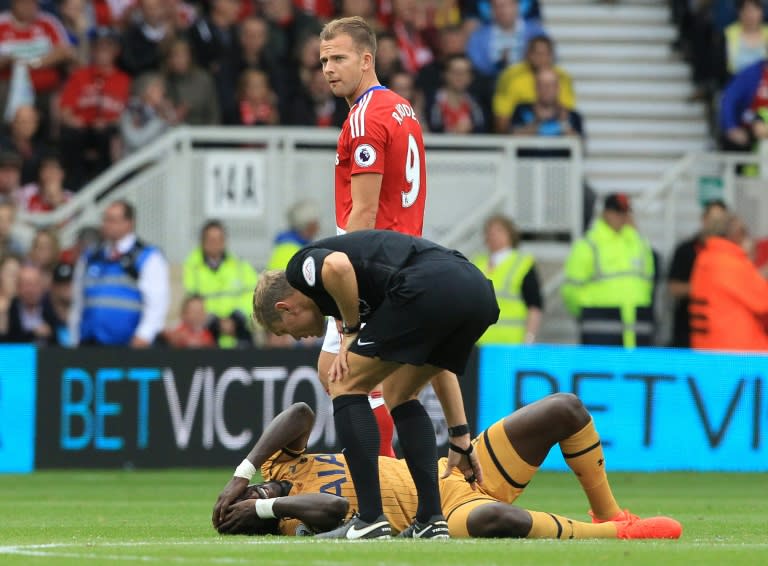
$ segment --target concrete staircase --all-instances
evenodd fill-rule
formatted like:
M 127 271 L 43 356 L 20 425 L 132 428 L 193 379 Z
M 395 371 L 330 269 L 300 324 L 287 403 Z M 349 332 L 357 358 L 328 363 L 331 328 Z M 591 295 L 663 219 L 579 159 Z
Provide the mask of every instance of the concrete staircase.
M 589 183 L 600 193 L 623 191 L 636 195 L 653 187 L 686 152 L 707 149 L 709 142 L 704 105 L 687 102 L 692 90 L 687 65 L 675 56 L 670 47 L 675 32 L 670 20 L 667 0 L 620 0 L 616 3 L 601 3 L 594 0 L 542 0 L 546 28 L 556 42 L 559 64 L 573 76 L 578 108 L 584 117 L 587 136 L 585 168 Z M 558 292 L 547 301 L 546 312 L 539 339 L 543 342 L 575 342 L 577 337 L 575 324 L 562 305 Z M 536 256 L 542 281 L 550 281 L 561 269 L 564 257 L 552 252 L 539 257 L 536 249 L 529 249 Z M 695 219 L 697 206 L 693 197 L 691 207 Z M 643 231 L 657 228 L 643 222 Z M 663 222 L 661 216 L 653 222 Z
M 687 65 L 674 56 L 670 47 L 675 32 L 670 22 L 667 0 L 620 0 L 612 5 L 591 0 L 544 0 L 543 5 L 545 24 L 557 44 L 559 63 L 573 76 L 577 99 L 577 107 L 584 117 L 588 137 L 586 167 L 588 179 L 597 191 L 603 193 L 619 190 L 634 194 L 642 192 L 659 180 L 666 170 L 688 151 L 706 149 L 709 141 L 704 105 L 687 101 L 692 89 Z

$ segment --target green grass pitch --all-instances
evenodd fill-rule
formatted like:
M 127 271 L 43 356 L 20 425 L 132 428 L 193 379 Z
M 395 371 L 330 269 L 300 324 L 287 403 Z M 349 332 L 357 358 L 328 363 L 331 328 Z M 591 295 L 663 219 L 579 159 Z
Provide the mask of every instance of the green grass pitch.
M 170 470 L 166 471 L 81 471 L 39 472 L 26 476 L 0 474 L 0 565 L 192 564 L 337 565 L 378 564 L 393 566 L 408 564 L 478 566 L 495 564 L 514 565 L 689 565 L 693 564 L 752 565 L 768 563 L 768 492 L 765 474 L 611 474 L 611 483 L 620 504 L 641 515 L 667 514 L 683 522 L 684 534 L 680 541 L 546 541 L 510 540 L 394 541 L 344 543 L 273 537 L 221 537 L 210 527 L 212 503 L 230 475 L 230 470 Z M 587 521 L 587 503 L 576 480 L 569 474 L 542 473 L 536 476 L 519 503 L 532 509 L 545 510 Z

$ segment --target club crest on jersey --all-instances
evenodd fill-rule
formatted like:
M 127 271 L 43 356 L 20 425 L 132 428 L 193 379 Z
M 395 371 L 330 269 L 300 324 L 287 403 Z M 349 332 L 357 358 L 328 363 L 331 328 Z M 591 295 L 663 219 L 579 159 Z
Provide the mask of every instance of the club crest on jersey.
M 356 148 L 354 155 L 355 162 L 360 167 L 369 167 L 375 163 L 377 154 L 375 150 L 370 144 L 362 144 Z
M 302 272 L 305 280 L 310 287 L 314 287 L 316 278 L 316 273 L 315 262 L 312 257 L 307 257 L 303 263 L 302 268 Z

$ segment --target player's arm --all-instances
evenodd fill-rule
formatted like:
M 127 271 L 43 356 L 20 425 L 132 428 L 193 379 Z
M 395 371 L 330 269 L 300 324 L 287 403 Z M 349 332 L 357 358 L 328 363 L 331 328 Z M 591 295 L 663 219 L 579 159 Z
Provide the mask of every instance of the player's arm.
M 321 493 L 312 493 L 281 497 L 270 499 L 247 499 L 230 506 L 227 510 L 223 521 L 217 529 L 220 534 L 236 534 L 254 532 L 247 527 L 259 519 L 296 519 L 315 532 L 325 532 L 338 526 L 346 516 L 349 508 L 349 503 L 347 499 L 333 495 Z
M 321 271 L 322 285 L 335 301 L 338 307 L 344 323 L 348 326 L 355 326 L 360 322 L 359 305 L 359 294 L 357 280 L 354 268 L 347 255 L 342 252 L 333 252 L 325 257 Z
M 356 275 L 348 256 L 341 252 L 334 252 L 326 257 L 321 272 L 322 282 L 325 289 L 334 299 L 339 309 L 342 319 L 343 325 L 348 328 L 354 328 L 358 330 L 345 332 L 339 351 L 331 366 L 328 377 L 328 382 L 333 383 L 342 379 L 348 372 L 347 351 L 356 338 L 361 323 L 359 308 L 359 293 Z
M 449 428 L 462 426 L 468 424 L 464 407 L 463 398 L 457 376 L 449 371 L 441 371 L 431 382 L 436 395 L 440 401 Z M 467 479 L 474 478 L 470 483 L 473 489 L 476 489 L 476 482 L 482 483 L 482 470 L 476 454 L 471 448 L 471 435 L 467 426 L 466 432 L 450 438 L 450 444 L 459 448 L 463 452 L 456 452 L 453 447 L 449 450 L 448 459 L 448 464 L 442 478 L 449 477 L 453 467 L 458 467 L 464 474 Z
M 383 175 L 379 173 L 360 173 L 352 175 L 351 182 L 351 187 L 352 207 L 345 230 L 349 232 L 374 228 L 378 211 L 381 188 Z
M 281 449 L 296 453 L 300 453 L 304 451 L 315 420 L 315 415 L 311 408 L 305 403 L 297 403 L 292 405 L 278 415 L 273 420 L 266 428 L 246 458 L 237 468 L 234 475 L 219 495 L 213 510 L 212 521 L 215 527 L 221 525 L 225 512 L 235 499 L 242 494 L 255 472 L 268 458 Z
M 278 498 L 275 502 L 273 509 L 277 517 L 283 519 L 297 519 L 316 532 L 325 532 L 338 526 L 346 516 L 349 509 L 349 502 L 345 498 L 329 494 L 319 493 L 314 493 Z

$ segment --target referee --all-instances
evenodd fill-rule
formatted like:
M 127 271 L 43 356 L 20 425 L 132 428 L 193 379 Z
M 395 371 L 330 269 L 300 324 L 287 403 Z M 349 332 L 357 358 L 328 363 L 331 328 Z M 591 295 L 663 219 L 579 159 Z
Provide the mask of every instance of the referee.
M 499 311 L 491 282 L 461 254 L 420 238 L 389 231 L 367 230 L 317 241 L 294 254 L 285 271 L 271 271 L 263 275 L 254 293 L 254 316 L 263 326 L 277 334 L 289 334 L 295 338 L 324 335 L 326 315 L 338 320 L 344 337 L 339 356 L 331 367 L 329 378 L 336 430 L 342 444 L 359 502 L 359 515 L 335 530 L 321 536 L 332 538 L 384 538 L 390 535 L 390 526 L 383 514 L 378 469 L 379 430 L 366 396 L 376 385 L 383 381 L 383 394 L 397 428 L 403 452 L 419 496 L 417 517 L 429 517 L 429 521 L 416 520 L 404 536 L 416 538 L 448 538 L 448 529 L 440 508 L 435 435 L 428 415 L 417 399 L 418 392 L 437 375 L 433 385 L 443 407 L 451 436 L 447 475 L 457 465 L 470 483 L 481 480 L 481 472 L 472 448 L 458 380 L 441 369 L 461 375 L 476 340 L 498 319 Z

